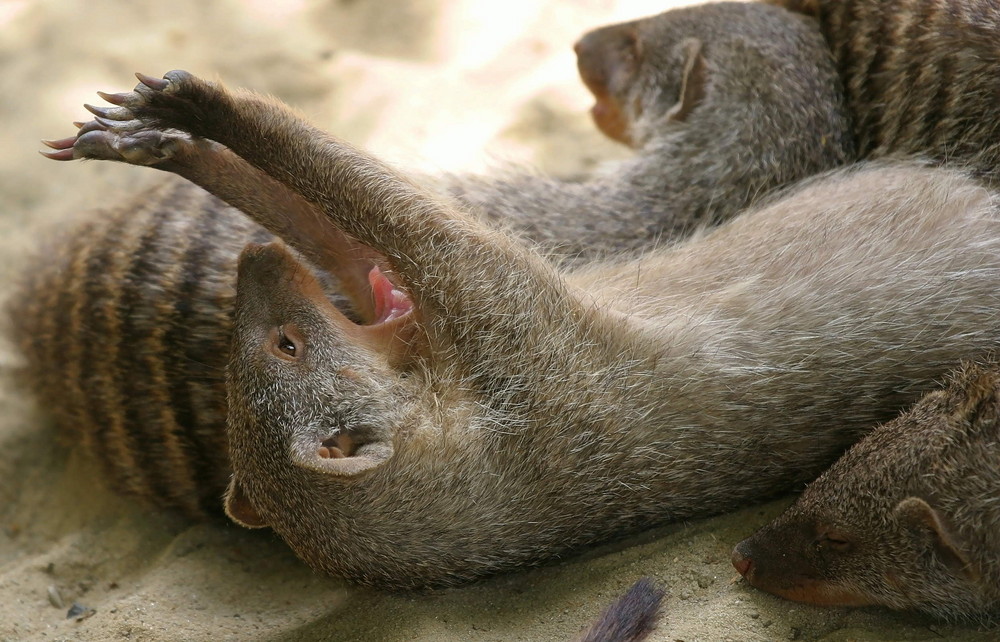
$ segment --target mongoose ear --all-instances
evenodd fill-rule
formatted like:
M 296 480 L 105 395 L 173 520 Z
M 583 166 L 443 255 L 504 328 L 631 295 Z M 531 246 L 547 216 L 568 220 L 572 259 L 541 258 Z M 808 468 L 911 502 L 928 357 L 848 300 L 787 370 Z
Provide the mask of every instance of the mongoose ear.
M 391 440 L 374 441 L 355 446 L 349 435 L 342 434 L 325 441 L 318 445 L 314 443 L 300 444 L 292 448 L 291 455 L 293 463 L 323 473 L 340 477 L 353 477 L 370 471 L 387 463 L 394 453 L 394 449 Z
M 960 399 L 956 410 L 959 415 L 969 421 L 992 422 L 996 421 L 998 410 L 996 401 L 997 397 L 998 378 L 992 371 L 976 365 L 966 365 L 956 379 L 962 390 L 964 396 Z
M 681 88 L 678 101 L 666 114 L 668 120 L 685 121 L 690 113 L 704 98 L 707 79 L 706 63 L 702 51 L 702 41 L 695 38 L 688 38 L 681 42 L 679 46 L 684 56 L 684 65 Z
M 246 495 L 243 486 L 233 476 L 225 494 L 224 501 L 225 512 L 235 523 L 248 528 L 263 528 L 268 526 L 250 502 Z
M 975 580 L 978 576 L 967 556 L 963 553 L 959 542 L 943 516 L 924 500 L 918 497 L 908 497 L 900 502 L 893 511 L 896 519 L 906 528 L 913 532 L 929 538 L 932 548 L 939 559 L 949 568 L 971 580 Z

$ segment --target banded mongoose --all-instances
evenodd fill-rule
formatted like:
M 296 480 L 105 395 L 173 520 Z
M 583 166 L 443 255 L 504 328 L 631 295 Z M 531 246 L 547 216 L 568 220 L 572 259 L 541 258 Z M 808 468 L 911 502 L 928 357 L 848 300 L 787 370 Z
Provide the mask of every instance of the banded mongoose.
M 719 221 L 775 186 L 847 161 L 854 156 L 836 75 L 824 42 L 809 19 L 763 5 L 724 4 L 681 10 L 593 32 L 579 42 L 580 72 L 604 106 L 623 104 L 621 121 L 636 152 L 635 158 L 579 183 L 528 175 L 496 178 L 454 177 L 442 181 L 451 192 L 493 221 L 578 261 L 664 242 L 706 220 Z M 195 515 L 218 512 L 229 470 L 224 432 L 225 404 L 223 370 L 228 356 L 237 254 L 246 243 L 267 241 L 271 236 L 217 199 L 184 182 L 172 181 L 101 214 L 66 236 L 65 247 L 51 246 L 30 270 L 22 295 L 15 298 L 12 316 L 36 388 L 59 421 L 100 458 L 119 487 Z
M 1000 94 L 1000 2 L 988 0 L 766 0 L 816 18 L 834 56 L 853 119 L 859 154 L 862 158 L 877 158 L 889 155 L 920 155 L 936 160 L 965 165 L 995 185 L 1000 179 L 1000 119 L 996 118 Z
M 926 394 L 913 408 L 863 439 L 806 489 L 790 509 L 735 548 L 732 562 L 752 586 L 795 600 L 828 605 L 881 605 L 898 609 L 916 609 L 947 619 L 967 618 L 994 623 L 1000 618 L 1000 365 L 994 359 L 978 364 L 966 364 L 952 375 L 946 388 Z
M 646 18 L 592 30 L 576 43 L 580 76 L 597 99 L 591 113 L 600 130 L 636 149 L 637 154 L 608 173 L 577 184 L 528 175 L 489 185 L 481 197 L 468 191 L 469 182 L 455 189 L 468 204 L 489 205 L 499 198 L 505 200 L 502 217 L 516 220 L 518 228 L 572 256 L 604 247 L 612 252 L 647 248 L 657 239 L 673 239 L 690 234 L 695 226 L 721 223 L 775 188 L 856 160 L 853 135 L 831 55 L 813 20 L 769 5 L 731 2 L 676 9 Z M 554 216 L 564 219 L 557 226 L 547 222 Z
M 227 374 L 229 444 L 233 475 L 226 499 L 228 514 L 248 526 L 270 526 L 313 568 L 360 583 L 398 589 L 455 584 L 532 563 L 657 523 L 724 511 L 810 480 L 869 428 L 917 400 L 953 363 L 994 346 L 1000 325 L 1000 197 L 959 172 L 908 165 L 859 167 L 821 177 L 688 243 L 629 259 L 561 269 L 544 260 L 528 244 L 481 223 L 452 201 L 439 199 L 390 167 L 298 119 L 279 103 L 246 91 L 233 92 L 178 71 L 158 80 L 144 76 L 134 92 L 108 96 L 116 105 L 54 156 L 117 160 L 175 171 L 227 199 L 311 261 L 329 244 L 330 256 L 343 256 L 342 233 L 383 257 L 339 266 L 367 278 L 380 315 L 369 324 L 355 324 L 328 300 L 308 264 L 281 243 L 248 246 L 239 260 L 233 342 Z M 320 211 L 270 209 L 270 183 L 229 181 L 236 158 Z

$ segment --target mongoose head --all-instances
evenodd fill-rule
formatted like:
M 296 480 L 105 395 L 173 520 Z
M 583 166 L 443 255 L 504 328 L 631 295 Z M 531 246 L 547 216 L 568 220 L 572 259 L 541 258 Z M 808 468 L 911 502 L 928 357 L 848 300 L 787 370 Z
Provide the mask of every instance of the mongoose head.
M 574 46 L 581 78 L 596 99 L 591 114 L 596 125 L 606 136 L 636 148 L 642 147 L 647 141 L 654 122 L 661 128 L 665 121 L 683 121 L 702 98 L 705 81 L 705 66 L 701 41 L 693 32 L 699 30 L 699 24 L 687 24 L 691 10 L 680 9 L 644 19 L 599 28 L 584 35 Z M 689 37 L 685 37 L 685 26 L 693 30 Z
M 371 276 L 376 315 L 375 323 L 361 326 L 351 321 L 328 300 L 313 272 L 280 243 L 248 246 L 241 255 L 238 270 L 233 345 L 227 377 L 229 400 L 228 431 L 234 475 L 226 499 L 227 512 L 236 521 L 248 526 L 288 524 L 288 514 L 295 514 L 305 523 L 329 521 L 330 507 L 322 503 L 329 490 L 385 465 L 393 456 L 396 432 L 406 424 L 414 395 L 395 366 L 412 334 L 412 310 L 408 298 L 397 290 L 376 267 Z M 296 503 L 294 497 L 314 496 L 314 503 Z
M 995 451 L 1000 435 L 996 376 L 971 366 L 960 373 L 951 388 L 926 395 L 914 408 L 861 441 L 812 484 L 784 514 L 735 547 L 732 563 L 752 586 L 792 600 L 821 605 L 859 606 L 880 605 L 899 609 L 914 608 L 949 618 L 1000 608 L 1000 585 L 984 579 L 982 548 L 991 546 L 994 559 L 1000 547 L 995 535 L 1000 529 L 1000 508 L 989 509 L 989 497 L 996 497 L 1000 460 Z

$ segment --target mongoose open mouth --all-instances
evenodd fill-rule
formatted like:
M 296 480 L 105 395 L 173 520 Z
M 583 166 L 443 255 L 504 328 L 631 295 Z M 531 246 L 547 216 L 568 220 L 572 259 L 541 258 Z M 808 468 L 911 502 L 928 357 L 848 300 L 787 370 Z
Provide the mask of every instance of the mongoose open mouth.
M 374 303 L 374 318 L 372 325 L 382 324 L 402 317 L 412 311 L 413 303 L 406 293 L 396 287 L 384 274 L 379 267 L 375 266 L 369 271 L 368 278 Z

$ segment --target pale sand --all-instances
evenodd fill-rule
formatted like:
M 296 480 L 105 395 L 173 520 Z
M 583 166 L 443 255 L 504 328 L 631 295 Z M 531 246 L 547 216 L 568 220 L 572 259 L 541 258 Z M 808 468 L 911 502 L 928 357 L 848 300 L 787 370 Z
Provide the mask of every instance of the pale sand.
M 127 89 L 134 70 L 156 75 L 176 67 L 278 95 L 327 128 L 405 166 L 434 171 L 486 170 L 500 158 L 530 164 L 554 173 L 570 173 L 625 153 L 595 133 L 585 112 L 591 101 L 577 81 L 570 45 L 586 28 L 664 10 L 672 3 L 599 0 L 514 0 L 476 3 L 470 0 L 214 1 L 135 2 L 46 0 L 0 1 L 0 115 L 0 189 L 5 205 L 0 216 L 0 266 L 4 291 L 23 251 L 48 223 L 68 220 L 95 203 L 110 202 L 158 177 L 152 171 L 101 163 L 55 164 L 35 155 L 39 138 L 68 136 L 72 120 L 87 119 L 82 102 L 99 102 L 93 91 Z M 273 535 L 220 524 L 194 525 L 151 511 L 105 490 L 88 460 L 60 443 L 42 416 L 13 385 L 14 354 L 4 348 L 0 360 L 0 640 L 570 640 L 637 576 L 650 575 L 669 589 L 664 619 L 653 640 L 990 640 L 1000 635 L 935 623 L 916 616 L 875 610 L 814 609 L 779 600 L 737 584 L 728 561 L 732 545 L 781 509 L 782 501 L 711 520 L 671 526 L 555 564 L 458 589 L 419 595 L 390 595 L 347 587 L 306 569 Z M 74 601 L 96 610 L 80 622 L 64 617 Z M 49 587 L 58 592 L 64 605 L 53 607 Z

